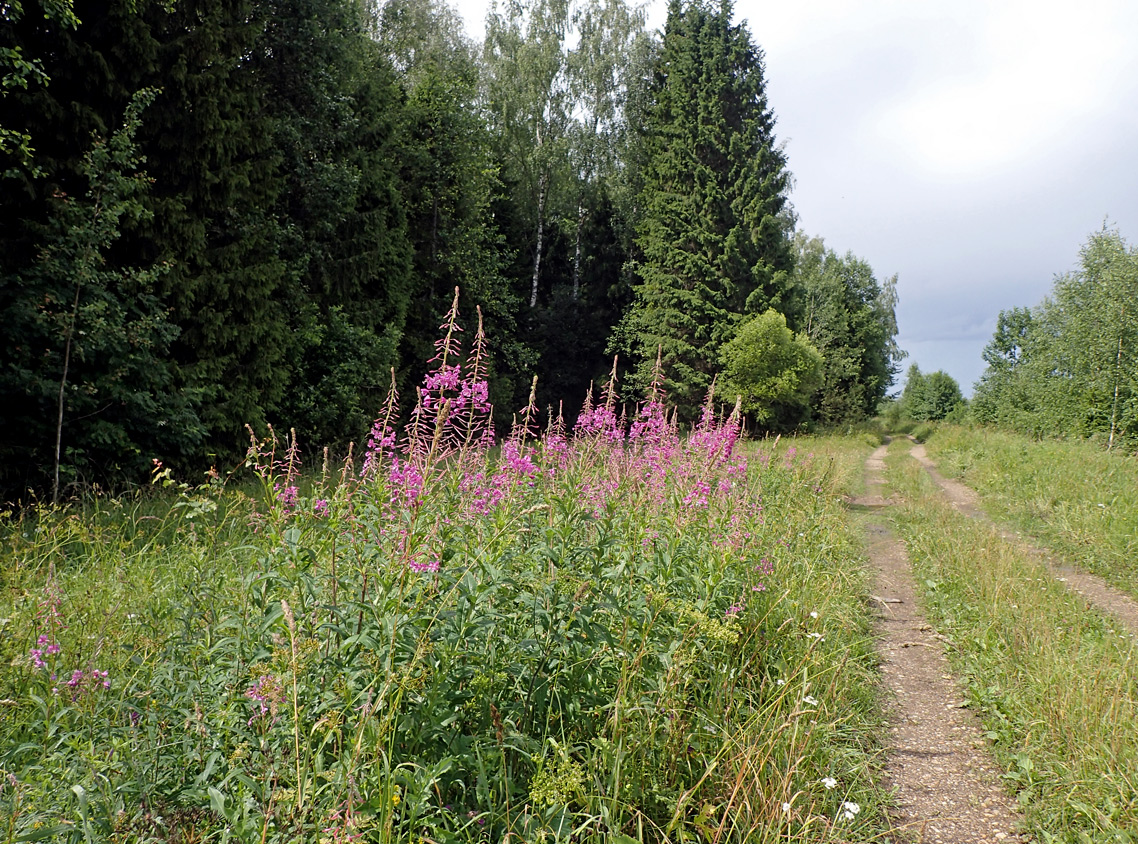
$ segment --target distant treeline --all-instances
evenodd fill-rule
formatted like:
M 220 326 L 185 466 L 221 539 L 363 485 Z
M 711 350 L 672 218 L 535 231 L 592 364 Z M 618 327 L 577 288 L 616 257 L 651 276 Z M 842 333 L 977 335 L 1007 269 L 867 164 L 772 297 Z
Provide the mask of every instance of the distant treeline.
M 621 0 L 534 0 L 505 3 L 488 17 L 484 44 L 468 41 L 458 14 L 437 0 L 392 0 L 377 7 L 353 0 L 114 0 L 0 3 L 0 306 L 5 340 L 0 351 L 0 497 L 11 498 L 70 484 L 143 479 L 155 457 L 185 470 L 240 460 L 245 426 L 295 428 L 303 443 L 341 448 L 364 437 L 391 382 L 412 397 L 457 286 L 468 336 L 481 318 L 488 340 L 490 393 L 501 426 L 525 403 L 536 374 L 539 407 L 576 406 L 617 352 L 628 399 L 642 397 L 659 355 L 667 394 L 685 419 L 717 377 L 726 403 L 739 394 L 760 423 L 772 429 L 855 420 L 873 412 L 897 372 L 895 280 L 878 281 L 867 264 L 795 232 L 787 163 L 766 96 L 763 55 L 726 2 L 672 2 L 664 33 L 646 33 L 641 12 Z
M 1128 244 L 1118 231 L 1105 227 L 1090 237 L 1082 249 L 1078 270 L 1056 278 L 1050 295 L 1034 308 L 1016 307 L 999 313 L 996 332 L 983 353 L 987 368 L 975 389 L 970 411 L 977 421 L 999 425 L 1036 436 L 1092 437 L 1112 448 L 1124 442 L 1131 448 L 1138 440 L 1138 250 Z

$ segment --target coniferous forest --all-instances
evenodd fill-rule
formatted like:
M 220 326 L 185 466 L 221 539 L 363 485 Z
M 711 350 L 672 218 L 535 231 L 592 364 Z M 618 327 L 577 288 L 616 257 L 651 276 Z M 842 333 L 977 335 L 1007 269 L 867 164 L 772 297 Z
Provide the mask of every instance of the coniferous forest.
M 663 32 L 647 32 L 641 10 L 622 0 L 533 0 L 500 4 L 488 15 L 484 43 L 471 42 L 457 13 L 439 0 L 208 0 L 25 1 L 0 3 L 0 302 L 5 340 L 0 349 L 0 493 L 6 499 L 144 479 L 156 459 L 187 473 L 239 463 L 251 428 L 295 429 L 300 442 L 341 452 L 364 439 L 391 385 L 413 397 L 457 286 L 464 323 L 472 336 L 480 318 L 487 340 L 489 396 L 500 431 L 525 404 L 536 376 L 536 406 L 572 418 L 591 386 L 616 364 L 624 400 L 643 399 L 659 358 L 664 390 L 680 422 L 692 422 L 712 382 L 726 405 L 740 396 L 755 429 L 778 431 L 855 421 L 873 412 L 897 373 L 895 279 L 879 281 L 866 263 L 795 231 L 791 165 L 777 135 L 776 104 L 768 101 L 762 45 L 726 3 L 672 0 Z

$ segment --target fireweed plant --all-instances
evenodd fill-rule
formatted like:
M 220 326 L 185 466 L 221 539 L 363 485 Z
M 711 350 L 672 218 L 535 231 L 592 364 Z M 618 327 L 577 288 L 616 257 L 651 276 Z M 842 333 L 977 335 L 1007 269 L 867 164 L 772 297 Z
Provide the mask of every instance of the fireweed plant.
M 857 547 L 845 524 L 830 468 L 792 449 L 740 445 L 739 414 L 718 415 L 710 396 L 694 431 L 681 437 L 657 384 L 634 414 L 617 413 L 616 373 L 597 397 L 590 395 L 571 433 L 557 415 L 541 424 L 532 397 L 500 444 L 491 426 L 481 326 L 463 356 L 457 296 L 404 427 L 394 384 L 362 454 L 303 472 L 295 437 L 252 437 L 248 460 L 262 487 L 254 496 L 210 485 L 178 488 L 168 513 L 104 523 L 100 546 L 60 554 L 63 533 L 79 531 L 75 517 L 43 512 L 8 526 L 0 742 L 0 838 L 7 840 L 415 842 L 842 841 L 872 839 L 885 824 L 872 774 L 876 701 Z

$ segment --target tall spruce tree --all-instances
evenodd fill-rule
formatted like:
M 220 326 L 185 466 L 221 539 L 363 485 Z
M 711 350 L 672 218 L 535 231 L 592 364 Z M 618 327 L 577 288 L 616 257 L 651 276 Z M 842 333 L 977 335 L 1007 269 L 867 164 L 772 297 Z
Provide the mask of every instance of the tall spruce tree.
M 286 391 L 293 339 L 285 297 L 291 278 L 283 251 L 284 229 L 272 211 L 283 189 L 281 153 L 274 143 L 274 126 L 266 101 L 263 70 L 253 58 L 264 24 L 252 0 L 187 0 L 167 7 L 154 3 L 144 11 L 152 39 L 136 72 L 160 80 L 163 92 L 155 101 L 141 135 L 154 180 L 154 215 L 152 224 L 141 232 L 147 246 L 173 266 L 165 278 L 165 295 L 182 330 L 173 352 L 187 387 L 204 391 L 202 414 L 212 450 L 227 454 L 238 450 L 244 423 L 258 424 L 268 419 Z M 130 75 L 131 67 L 124 62 L 119 74 Z
M 669 395 L 685 416 L 693 416 L 718 367 L 720 349 L 747 316 L 788 307 L 787 282 L 793 259 L 789 238 L 793 222 L 787 202 L 790 178 L 783 152 L 775 145 L 773 114 L 767 102 L 762 54 L 743 25 L 733 25 L 731 3 L 671 1 L 661 50 L 650 87 L 642 154 L 643 170 L 636 241 L 638 247 L 636 298 L 621 326 L 621 339 L 639 363 L 634 380 L 646 385 L 659 348 Z

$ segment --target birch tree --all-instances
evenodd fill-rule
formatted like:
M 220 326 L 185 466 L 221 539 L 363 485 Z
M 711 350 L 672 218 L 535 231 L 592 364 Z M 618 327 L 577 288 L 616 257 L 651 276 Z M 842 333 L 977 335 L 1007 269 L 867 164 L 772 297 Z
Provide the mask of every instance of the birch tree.
M 532 233 L 532 267 L 529 308 L 536 307 L 541 279 L 542 260 L 552 207 L 562 196 L 566 179 L 566 149 L 571 121 L 571 101 L 567 64 L 567 40 L 570 24 L 570 0 L 508 0 L 502 10 L 496 4 L 487 18 L 484 58 L 487 104 L 494 134 L 499 137 L 506 178 L 518 186 L 520 202 Z

